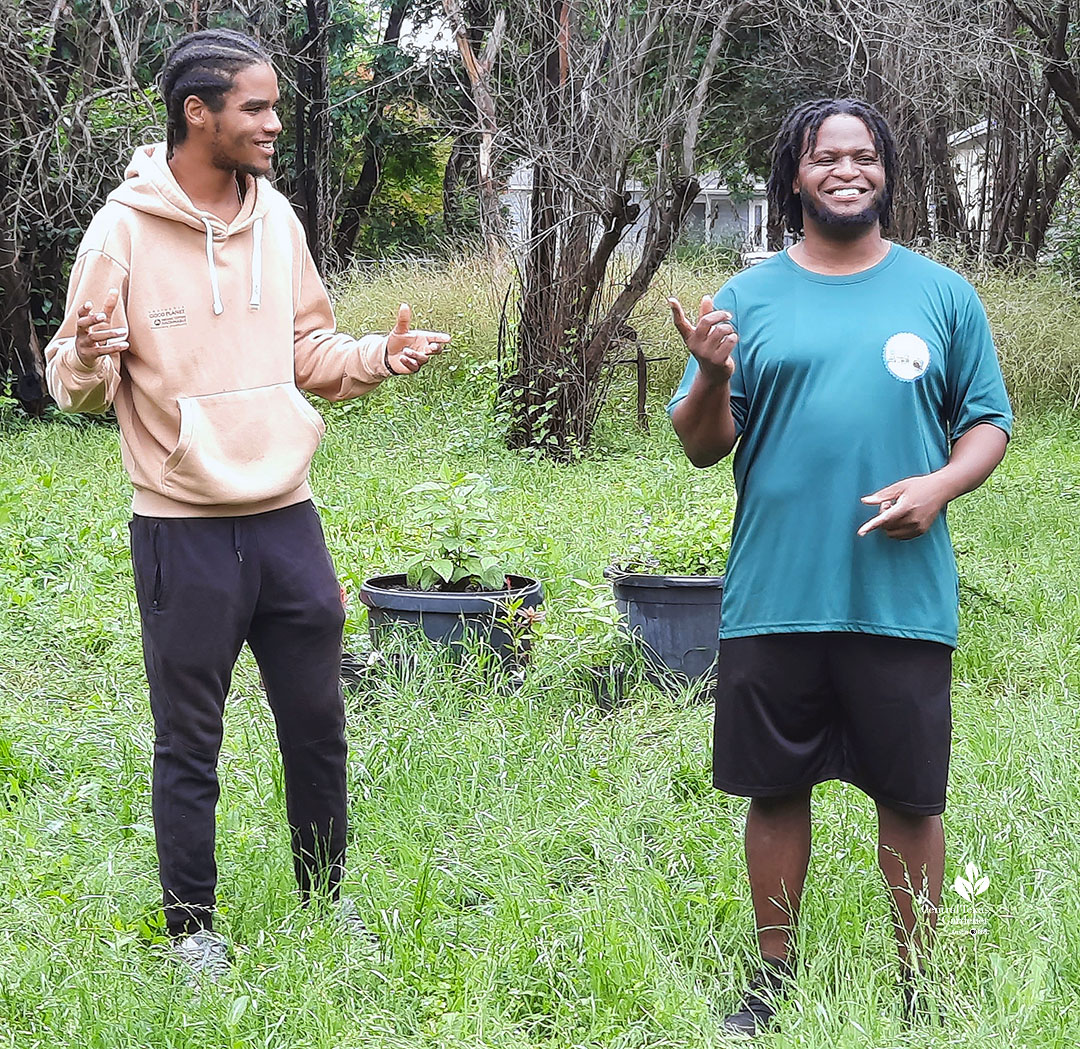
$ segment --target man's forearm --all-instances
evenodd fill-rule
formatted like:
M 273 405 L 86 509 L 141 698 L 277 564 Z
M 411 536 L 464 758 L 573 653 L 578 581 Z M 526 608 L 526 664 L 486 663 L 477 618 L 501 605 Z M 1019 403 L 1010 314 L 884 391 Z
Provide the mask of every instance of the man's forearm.
M 955 442 L 948 463 L 936 473 L 944 488 L 947 502 L 976 489 L 987 479 L 1004 457 L 1008 439 L 1005 432 L 991 423 L 981 423 L 974 426 Z
M 700 372 L 695 378 L 687 395 L 672 412 L 672 423 L 690 461 L 699 468 L 711 466 L 729 454 L 736 442 L 736 430 L 731 411 L 729 382 L 711 383 Z

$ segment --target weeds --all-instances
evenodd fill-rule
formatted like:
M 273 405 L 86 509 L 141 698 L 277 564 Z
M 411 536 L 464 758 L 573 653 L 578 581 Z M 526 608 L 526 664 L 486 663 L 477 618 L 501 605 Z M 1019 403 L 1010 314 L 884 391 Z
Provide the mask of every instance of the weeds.
M 220 926 L 238 947 L 235 973 L 219 988 L 195 997 L 161 965 L 148 780 L 152 739 L 126 543 L 129 495 L 113 430 L 58 421 L 33 425 L 0 413 L 0 666 L 0 1047 L 224 1047 L 577 1049 L 712 1048 L 753 960 L 752 919 L 740 847 L 745 804 L 709 787 L 710 709 L 687 694 L 664 694 L 629 665 L 623 706 L 605 711 L 581 671 L 622 659 L 601 578 L 616 538 L 641 506 L 730 500 L 730 468 L 695 472 L 664 425 L 639 435 L 616 399 L 595 452 L 564 468 L 506 454 L 489 425 L 489 320 L 483 286 L 442 274 L 415 272 L 356 285 L 341 313 L 358 327 L 385 326 L 404 297 L 424 324 L 465 331 L 457 347 L 414 379 L 394 381 L 362 403 L 324 407 L 329 429 L 312 477 L 335 562 L 351 593 L 367 575 L 400 566 L 409 488 L 448 467 L 492 477 L 491 511 L 519 552 L 508 570 L 542 578 L 546 613 L 524 682 L 516 689 L 424 653 L 381 670 L 348 699 L 351 824 L 347 891 L 387 944 L 384 959 L 366 963 L 296 902 L 273 724 L 249 656 L 242 657 L 228 702 L 219 812 Z M 768 1046 L 1070 1047 L 1080 1039 L 1080 894 L 1074 864 L 1080 825 L 1080 599 L 1075 584 L 1080 427 L 1071 413 L 1023 415 L 1007 459 L 988 484 L 949 510 L 964 584 L 962 644 L 955 661 L 954 724 L 945 898 L 930 984 L 945 1019 L 939 1028 L 903 1024 L 887 896 L 876 870 L 873 806 L 854 789 L 830 784 L 815 791 L 815 852 L 798 940 L 802 967 L 796 993 Z M 972 902 L 953 889 L 971 863 L 988 882 Z M 349 643 L 360 641 L 363 609 L 352 603 Z M 1040 338 L 1019 324 L 1017 346 Z

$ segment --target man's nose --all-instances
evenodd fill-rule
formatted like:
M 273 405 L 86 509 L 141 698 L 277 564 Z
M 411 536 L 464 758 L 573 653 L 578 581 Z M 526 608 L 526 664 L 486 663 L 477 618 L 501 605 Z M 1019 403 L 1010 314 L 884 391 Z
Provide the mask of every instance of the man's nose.
M 270 110 L 269 118 L 264 126 L 264 131 L 277 135 L 281 133 L 283 126 L 278 115 L 275 110 Z
M 834 165 L 834 173 L 846 177 L 853 177 L 857 175 L 859 170 L 852 157 L 848 156 L 839 157 Z

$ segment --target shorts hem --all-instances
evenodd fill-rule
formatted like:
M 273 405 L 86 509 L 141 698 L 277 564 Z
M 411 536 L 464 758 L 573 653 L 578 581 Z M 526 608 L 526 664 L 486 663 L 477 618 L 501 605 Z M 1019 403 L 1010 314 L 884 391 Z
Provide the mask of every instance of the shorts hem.
M 765 787 L 736 784 L 713 777 L 713 788 L 731 795 L 750 798 L 770 798 L 805 792 L 818 785 L 829 782 L 843 782 L 855 787 L 873 801 L 886 807 L 905 814 L 920 816 L 932 816 L 944 814 L 946 802 L 916 803 L 903 802 L 871 789 L 854 778 L 840 774 L 827 774 L 807 781 L 801 781 L 790 785 Z

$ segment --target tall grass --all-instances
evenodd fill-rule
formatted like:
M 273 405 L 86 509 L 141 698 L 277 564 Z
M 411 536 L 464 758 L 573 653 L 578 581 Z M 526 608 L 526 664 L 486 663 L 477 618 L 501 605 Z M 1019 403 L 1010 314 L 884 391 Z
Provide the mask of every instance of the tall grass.
M 960 269 L 973 282 L 985 303 L 1013 406 L 1020 413 L 1080 407 L 1080 296 L 1073 285 L 1050 270 L 1010 270 L 947 256 L 941 260 Z M 505 296 L 515 293 L 515 277 L 509 266 L 495 273 L 481 260 L 468 258 L 444 267 L 404 264 L 372 268 L 347 275 L 338 285 L 340 321 L 352 330 L 380 330 L 388 326 L 408 287 L 418 326 L 441 326 L 454 333 L 454 362 L 445 375 L 452 382 L 464 361 L 490 360 L 496 346 L 499 316 Z M 650 359 L 651 398 L 666 401 L 684 367 L 687 353 L 671 324 L 666 299 L 674 294 L 689 312 L 696 311 L 702 295 L 712 295 L 730 274 L 729 252 L 684 251 L 663 267 L 630 319 Z M 633 412 L 636 395 L 632 368 L 617 369 L 612 401 L 619 416 Z M 616 290 L 630 270 L 616 258 L 608 281 Z
M 404 269 L 357 280 L 341 293 L 340 319 L 357 328 L 385 329 L 402 298 L 413 303 L 418 322 L 455 332 L 455 348 L 415 378 L 388 383 L 364 402 L 325 407 L 329 433 L 315 463 L 314 482 L 334 559 L 351 592 L 365 575 L 396 567 L 411 524 L 406 489 L 443 465 L 465 466 L 491 476 L 500 521 L 525 552 L 513 567 L 542 577 L 549 615 L 524 687 L 508 690 L 469 666 L 449 668 L 427 653 L 377 677 L 348 700 L 352 837 L 347 890 L 385 941 L 384 956 L 371 963 L 295 902 L 273 725 L 249 657 L 242 658 L 227 707 L 219 821 L 221 927 L 238 946 L 235 972 L 222 986 L 194 996 L 162 963 L 148 785 L 151 733 L 127 549 L 128 491 L 112 429 L 63 418 L 36 425 L 0 416 L 0 1047 L 468 1047 L 570 1049 L 715 1046 L 754 956 L 740 839 L 745 804 L 709 788 L 710 709 L 695 694 L 667 695 L 640 681 L 620 709 L 600 710 L 581 671 L 597 661 L 596 632 L 567 610 L 584 605 L 578 579 L 596 584 L 640 508 L 659 504 L 695 507 L 731 490 L 729 467 L 693 471 L 660 416 L 670 377 L 656 368 L 651 434 L 640 434 L 618 390 L 594 451 L 567 467 L 505 452 L 490 418 L 492 339 L 500 295 L 479 267 Z M 886 894 L 875 871 L 872 806 L 855 790 L 834 784 L 816 790 L 814 855 L 800 936 L 800 983 L 765 1046 L 1071 1047 L 1080 1039 L 1080 881 L 1075 874 L 1080 811 L 1080 601 L 1074 581 L 1080 499 L 1080 426 L 1068 410 L 1024 410 L 1008 458 L 988 484 L 949 511 L 961 569 L 963 635 L 957 656 L 946 900 L 930 988 L 944 1015 L 941 1026 L 905 1024 L 899 1000 Z M 670 290 L 689 303 L 721 278 L 669 268 L 637 325 L 682 368 L 661 304 Z M 949 885 L 970 861 L 990 876 L 990 888 L 970 906 Z M 347 626 L 350 646 L 361 647 L 365 624 L 355 602 Z M 1019 324 L 1017 346 L 1039 338 Z

